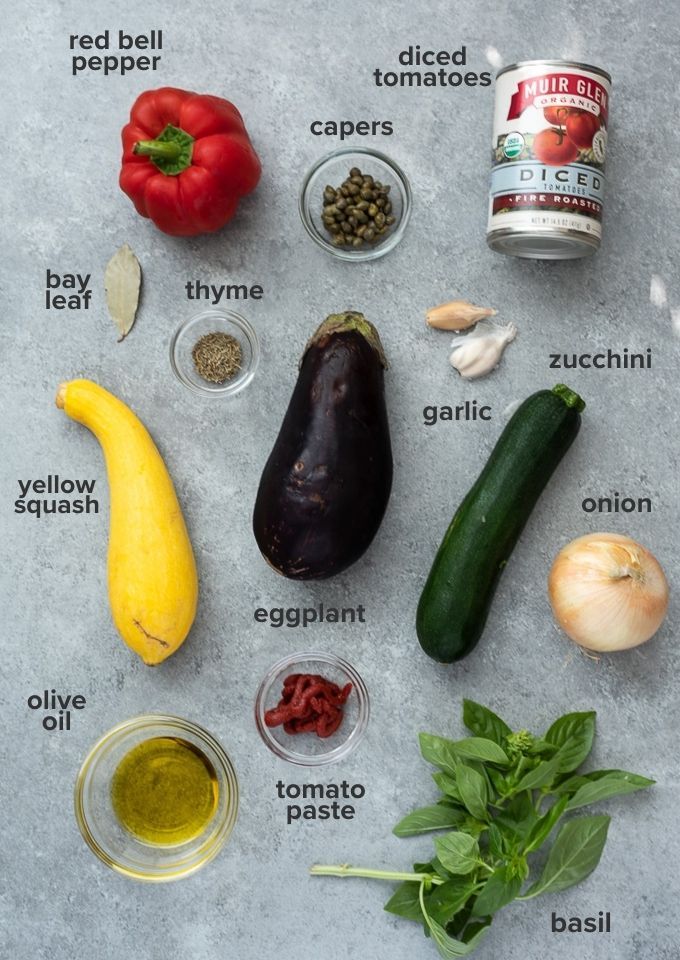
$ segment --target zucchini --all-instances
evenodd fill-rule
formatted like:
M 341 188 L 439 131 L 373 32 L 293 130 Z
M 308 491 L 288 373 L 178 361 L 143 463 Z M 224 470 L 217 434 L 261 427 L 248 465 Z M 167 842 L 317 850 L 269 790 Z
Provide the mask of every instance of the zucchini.
M 585 403 L 575 392 L 562 384 L 551 390 L 539 391 L 526 399 L 507 424 L 480 476 L 456 512 L 435 558 L 419 602 L 416 621 L 417 635 L 423 650 L 437 661 L 449 663 L 465 657 L 476 645 L 483 631 L 499 578 L 542 491 L 578 433 Z

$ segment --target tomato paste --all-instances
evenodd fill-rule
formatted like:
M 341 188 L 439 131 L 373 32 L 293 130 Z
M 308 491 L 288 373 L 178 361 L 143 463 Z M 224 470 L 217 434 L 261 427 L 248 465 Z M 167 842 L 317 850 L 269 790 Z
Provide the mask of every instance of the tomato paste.
M 538 259 L 572 259 L 596 252 L 601 240 L 605 164 L 611 83 L 610 75 L 598 68 L 568 61 L 536 60 L 516 64 L 503 68 L 497 76 L 493 136 L 493 158 L 487 240 L 492 249 L 505 254 Z
M 287 734 L 314 733 L 321 738 L 327 738 L 337 731 L 343 721 L 343 707 L 352 689 L 352 684 L 348 683 L 342 688 L 320 675 L 308 674 L 291 674 L 284 680 L 281 698 L 277 706 L 265 712 L 265 723 L 268 728 L 282 725 Z

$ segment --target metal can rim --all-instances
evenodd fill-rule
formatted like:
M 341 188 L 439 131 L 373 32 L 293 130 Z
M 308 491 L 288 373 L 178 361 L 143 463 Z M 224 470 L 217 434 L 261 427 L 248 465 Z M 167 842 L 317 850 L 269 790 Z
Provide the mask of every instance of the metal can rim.
M 529 259 L 536 259 L 552 261 L 579 259 L 596 253 L 601 245 L 601 237 L 572 228 L 558 227 L 534 227 L 529 228 L 525 227 L 502 227 L 487 231 L 486 240 L 490 249 L 497 253 Z M 561 251 L 559 255 L 552 256 L 515 248 L 510 250 L 505 242 L 512 238 L 528 240 L 530 236 L 537 237 L 549 237 L 566 242 L 570 241 L 572 253 Z
M 612 81 L 611 75 L 603 69 L 590 64 L 576 61 L 553 59 L 536 59 L 521 61 L 503 67 L 496 75 L 496 80 L 503 74 L 518 68 L 537 66 L 542 65 L 551 67 L 556 66 L 575 68 L 591 72 L 595 74 L 604 77 L 611 85 Z

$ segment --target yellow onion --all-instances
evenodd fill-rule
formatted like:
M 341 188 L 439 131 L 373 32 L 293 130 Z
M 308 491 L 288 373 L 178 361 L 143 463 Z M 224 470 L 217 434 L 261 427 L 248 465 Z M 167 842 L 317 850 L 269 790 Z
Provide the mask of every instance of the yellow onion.
M 627 649 L 646 642 L 657 632 L 667 613 L 669 589 L 664 573 L 655 557 L 641 545 L 626 536 L 609 533 L 593 533 L 573 540 L 559 552 L 550 571 L 548 585 L 550 602 L 557 622 L 572 640 L 590 650 L 604 652 Z

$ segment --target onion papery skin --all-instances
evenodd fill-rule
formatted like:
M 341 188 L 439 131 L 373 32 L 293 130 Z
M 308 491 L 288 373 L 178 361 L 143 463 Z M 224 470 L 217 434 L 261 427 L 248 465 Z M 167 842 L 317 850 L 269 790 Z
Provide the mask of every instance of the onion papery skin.
M 647 641 L 658 631 L 665 618 L 668 606 L 669 588 L 662 568 L 654 556 L 647 549 L 628 537 L 611 533 L 593 533 L 575 539 L 559 552 L 551 569 L 548 580 L 549 597 L 555 619 L 568 636 L 580 646 L 596 652 L 608 652 L 629 649 Z

